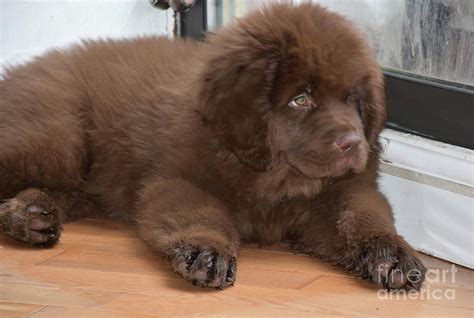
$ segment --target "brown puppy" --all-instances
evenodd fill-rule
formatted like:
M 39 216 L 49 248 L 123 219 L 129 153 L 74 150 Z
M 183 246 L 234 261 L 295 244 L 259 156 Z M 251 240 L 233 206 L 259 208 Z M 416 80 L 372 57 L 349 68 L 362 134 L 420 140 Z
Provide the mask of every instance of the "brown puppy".
M 135 40 L 86 42 L 64 51 L 53 51 L 28 64 L 10 69 L 0 83 L 0 198 L 5 200 L 0 207 L 0 221 L 6 233 L 31 245 L 50 246 L 59 239 L 62 223 L 92 214 L 130 219 L 135 223 L 141 237 L 155 250 L 164 254 L 177 272 L 196 285 L 224 288 L 235 281 L 240 240 L 267 243 L 286 241 L 295 249 L 321 258 L 389 288 L 420 288 L 426 270 L 411 247 L 396 233 L 389 204 L 377 188 L 379 146 L 376 139 L 384 125 L 386 115 L 382 75 L 365 42 L 352 25 L 342 17 L 314 5 L 295 7 L 280 5 L 255 12 L 211 36 L 206 43 L 158 38 L 140 38 Z

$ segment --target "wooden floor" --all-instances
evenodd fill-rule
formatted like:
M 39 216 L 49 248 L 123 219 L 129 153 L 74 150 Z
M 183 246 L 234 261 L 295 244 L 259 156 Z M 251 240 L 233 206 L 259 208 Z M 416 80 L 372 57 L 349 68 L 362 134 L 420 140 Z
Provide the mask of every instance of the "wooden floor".
M 377 288 L 307 256 L 293 254 L 279 250 L 262 250 L 255 247 L 247 247 L 242 250 L 238 265 L 238 279 L 235 287 L 221 291 L 198 288 L 186 282 L 168 270 L 166 264 L 156 256 L 136 237 L 135 233 L 124 225 L 105 221 L 86 220 L 66 225 L 60 244 L 51 249 L 29 249 L 0 233 L 0 317 L 170 317 L 191 316 L 236 317 L 304 317 L 327 316 L 415 316 L 474 317 L 474 272 L 458 266 L 454 284 L 448 274 L 447 281 L 426 283 L 423 293 L 410 296 L 416 299 L 389 299 L 388 295 L 379 293 Z M 451 264 L 432 258 L 424 257 L 425 262 L 431 269 L 448 269 Z M 430 277 L 437 276 L 435 270 Z

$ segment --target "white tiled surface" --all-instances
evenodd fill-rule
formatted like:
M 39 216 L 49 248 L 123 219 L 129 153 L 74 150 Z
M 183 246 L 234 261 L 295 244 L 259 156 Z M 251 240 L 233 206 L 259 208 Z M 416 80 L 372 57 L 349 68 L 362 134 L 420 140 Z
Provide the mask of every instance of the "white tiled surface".
M 382 173 L 380 180 L 380 185 L 383 191 L 389 199 L 393 207 L 398 231 L 417 249 L 427 253 L 474 269 L 474 219 L 473 178 L 474 174 L 473 151 L 427 140 L 426 139 L 387 130 L 382 135 L 382 142 L 385 146 L 385 152 L 384 156 L 385 164 L 395 166 L 404 170 L 398 175 Z

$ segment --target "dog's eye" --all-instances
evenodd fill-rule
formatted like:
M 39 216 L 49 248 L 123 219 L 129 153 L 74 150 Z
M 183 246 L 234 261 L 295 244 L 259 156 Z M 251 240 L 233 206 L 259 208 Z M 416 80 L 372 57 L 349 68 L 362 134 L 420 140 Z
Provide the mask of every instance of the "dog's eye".
M 309 99 L 309 98 L 306 94 L 302 94 L 297 96 L 289 103 L 289 106 L 296 108 L 308 108 L 312 106 L 312 104 Z
M 302 95 L 299 96 L 294 99 L 294 101 L 298 106 L 302 106 L 306 105 L 307 101 L 306 96 Z

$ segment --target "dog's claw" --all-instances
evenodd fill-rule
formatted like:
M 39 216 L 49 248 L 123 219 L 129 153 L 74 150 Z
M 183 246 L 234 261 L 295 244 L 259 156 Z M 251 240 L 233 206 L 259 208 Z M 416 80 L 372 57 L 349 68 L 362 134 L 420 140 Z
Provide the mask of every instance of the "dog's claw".
M 208 247 L 181 246 L 172 250 L 171 255 L 168 256 L 176 271 L 182 275 L 194 285 L 202 287 L 213 287 L 217 289 L 223 289 L 231 285 L 236 275 L 235 265 L 236 260 L 235 256 L 220 255 L 214 248 Z

